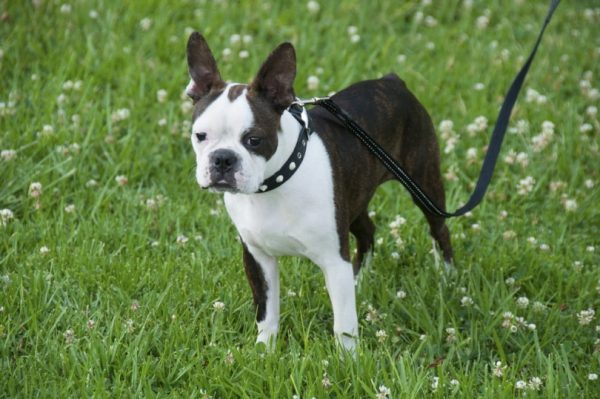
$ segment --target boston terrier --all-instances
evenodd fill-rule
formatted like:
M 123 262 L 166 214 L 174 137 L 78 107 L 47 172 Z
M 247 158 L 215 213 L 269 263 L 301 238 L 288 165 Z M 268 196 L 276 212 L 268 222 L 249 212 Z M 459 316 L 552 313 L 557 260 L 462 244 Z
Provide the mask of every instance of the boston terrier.
M 375 227 L 368 214 L 367 207 L 378 186 L 394 177 L 329 111 L 317 106 L 309 111 L 297 106 L 293 86 L 296 73 L 296 57 L 294 47 L 289 43 L 280 44 L 267 58 L 250 84 L 227 83 L 221 77 L 214 57 L 204 37 L 195 31 L 188 39 L 187 58 L 191 80 L 185 91 L 194 103 L 191 139 L 197 162 L 196 179 L 201 188 L 224 193 L 224 203 L 241 239 L 245 271 L 253 294 L 258 332 L 257 342 L 273 347 L 278 330 L 280 312 L 278 256 L 303 256 L 315 263 L 323 272 L 333 311 L 333 330 L 338 341 L 344 348 L 354 352 L 358 337 L 358 324 L 355 299 L 355 278 L 363 262 L 373 249 Z M 441 208 L 445 207 L 445 196 L 440 171 L 439 149 L 433 125 L 427 112 L 397 75 L 390 74 L 378 79 L 358 82 L 330 97 L 400 163 L 412 177 Z M 446 262 L 451 262 L 453 256 L 449 233 L 444 219 L 422 209 Z M 351 232 L 356 239 L 356 252 L 351 262 L 349 238 Z

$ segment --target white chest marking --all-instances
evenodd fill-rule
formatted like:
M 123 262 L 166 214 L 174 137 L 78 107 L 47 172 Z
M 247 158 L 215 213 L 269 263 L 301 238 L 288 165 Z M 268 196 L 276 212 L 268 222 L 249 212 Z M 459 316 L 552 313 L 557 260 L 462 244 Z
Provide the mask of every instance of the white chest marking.
M 339 242 L 336 225 L 332 173 L 329 157 L 321 140 L 315 133 L 308 144 L 304 162 L 295 174 L 284 184 L 271 192 L 256 194 L 225 194 L 225 205 L 244 242 L 250 245 L 260 248 L 267 254 L 273 256 L 291 255 L 308 257 L 312 260 L 318 259 L 325 251 L 329 257 L 332 251 L 339 253 Z

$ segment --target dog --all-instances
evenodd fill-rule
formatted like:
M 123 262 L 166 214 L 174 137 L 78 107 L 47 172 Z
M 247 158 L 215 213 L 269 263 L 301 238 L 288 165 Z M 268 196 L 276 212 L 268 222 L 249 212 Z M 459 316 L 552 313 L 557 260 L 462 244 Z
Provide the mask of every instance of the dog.
M 367 207 L 378 186 L 394 177 L 349 131 L 324 109 L 317 107 L 307 111 L 300 107 L 299 117 L 291 112 L 296 100 L 293 85 L 296 74 L 296 55 L 293 45 L 287 42 L 277 46 L 266 59 L 250 84 L 226 83 L 221 77 L 214 57 L 204 37 L 197 31 L 190 35 L 187 45 L 187 58 L 190 78 L 186 93 L 194 102 L 191 139 L 196 158 L 196 180 L 201 188 L 214 192 L 223 192 L 226 209 L 237 229 L 243 248 L 243 262 L 256 307 L 257 342 L 273 347 L 278 332 L 280 311 L 278 256 L 302 256 L 314 262 L 323 272 L 334 315 L 333 330 L 338 343 L 347 350 L 354 351 L 358 341 L 358 323 L 355 299 L 355 278 L 365 260 L 373 250 L 375 226 L 369 216 Z M 358 82 L 330 97 L 371 134 L 373 138 L 389 152 L 440 207 L 445 207 L 445 194 L 440 172 L 439 149 L 433 125 L 428 113 L 397 75 L 390 74 L 378 79 Z M 422 209 L 430 227 L 430 233 L 439 246 L 446 262 L 451 262 L 453 255 L 449 232 L 444 219 Z M 356 237 L 356 253 L 350 261 L 349 233 Z M 306 131 L 306 121 L 311 135 L 302 136 Z M 266 185 L 267 180 L 277 187 L 272 189 Z

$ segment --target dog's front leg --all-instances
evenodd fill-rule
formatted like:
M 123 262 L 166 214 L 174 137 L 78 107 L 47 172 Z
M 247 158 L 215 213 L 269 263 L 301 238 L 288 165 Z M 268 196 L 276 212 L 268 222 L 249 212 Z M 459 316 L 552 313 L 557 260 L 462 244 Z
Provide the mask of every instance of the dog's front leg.
M 323 271 L 334 314 L 334 325 L 333 330 L 339 343 L 347 350 L 354 354 L 356 345 L 358 340 L 358 323 L 356 310 L 355 295 L 354 277 L 352 264 L 344 260 L 340 257 L 329 259 L 323 259 L 316 262 Z
M 253 294 L 254 302 L 256 306 L 256 319 L 258 331 L 257 343 L 263 343 L 270 349 L 274 348 L 278 329 L 280 311 L 279 288 L 279 275 L 277 259 L 267 255 L 262 251 L 256 247 L 243 244 L 243 257 L 245 269 Z

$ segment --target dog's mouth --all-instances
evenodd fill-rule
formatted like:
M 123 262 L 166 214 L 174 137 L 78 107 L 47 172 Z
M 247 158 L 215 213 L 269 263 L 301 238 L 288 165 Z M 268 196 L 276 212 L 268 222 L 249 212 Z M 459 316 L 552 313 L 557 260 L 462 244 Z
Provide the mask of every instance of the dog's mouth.
M 212 192 L 220 193 L 227 192 L 236 193 L 240 190 L 236 187 L 235 183 L 231 183 L 226 181 L 223 179 L 217 182 L 213 182 L 207 186 L 202 186 L 203 189 L 206 189 Z

